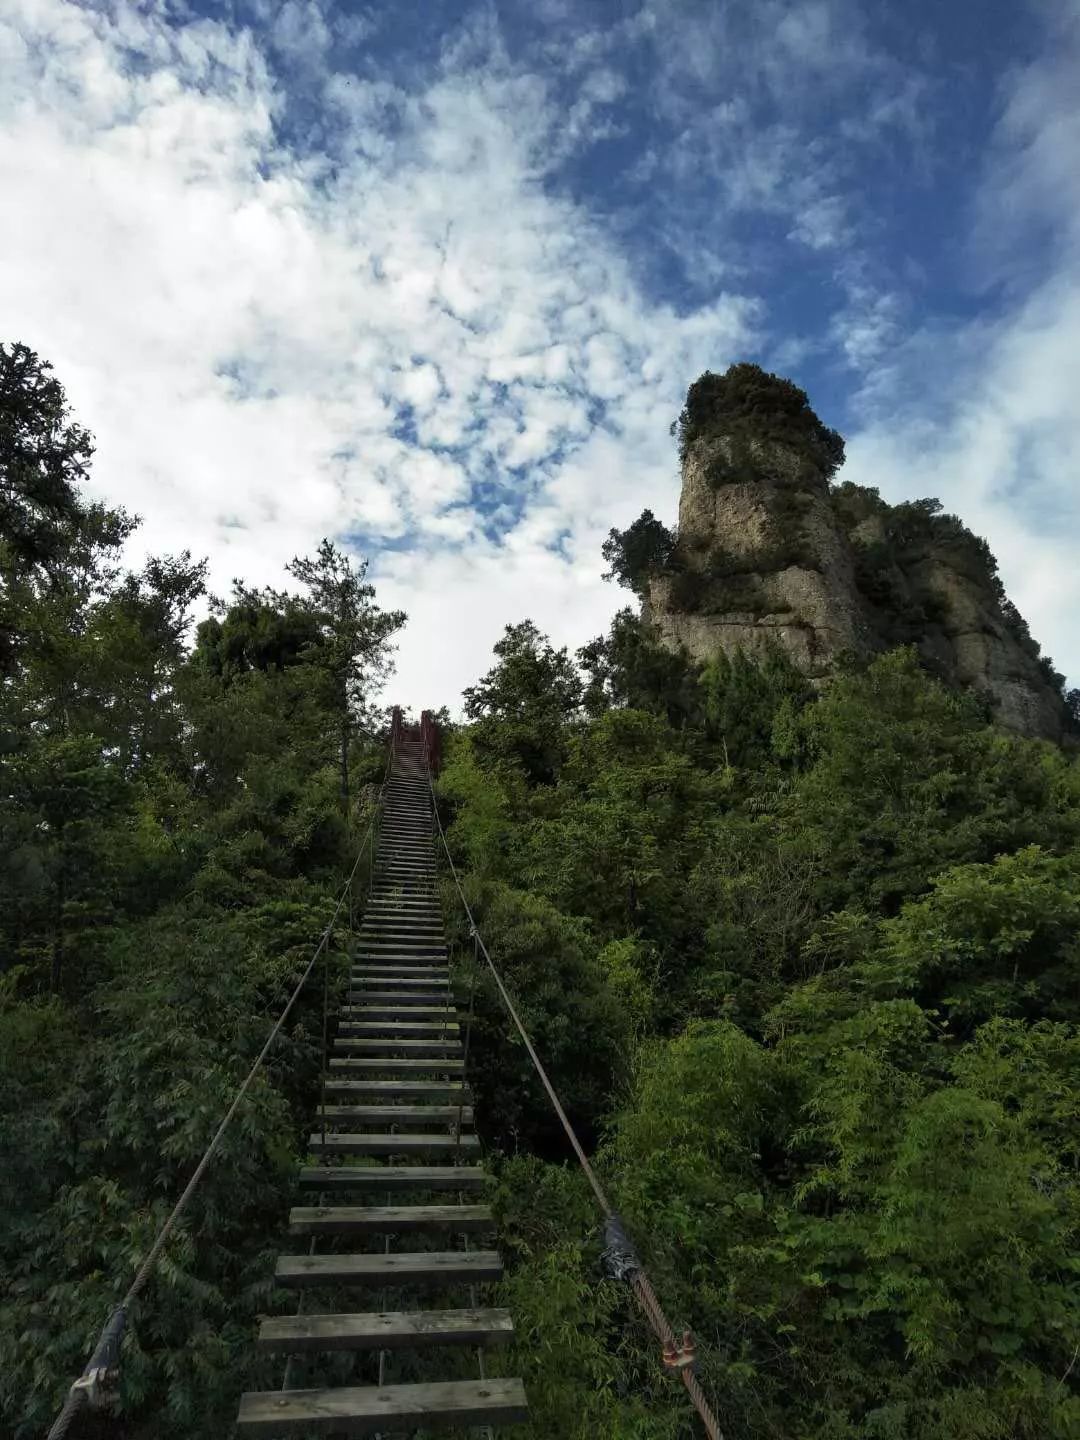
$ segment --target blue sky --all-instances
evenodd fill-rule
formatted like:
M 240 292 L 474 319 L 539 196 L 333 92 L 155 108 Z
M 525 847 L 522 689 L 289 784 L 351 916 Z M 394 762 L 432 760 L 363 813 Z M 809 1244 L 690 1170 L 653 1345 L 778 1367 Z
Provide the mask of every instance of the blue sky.
M 673 520 L 679 486 L 669 425 L 696 374 L 748 357 L 796 378 L 848 443 L 847 475 L 895 499 L 934 493 L 991 541 L 1012 594 L 1056 662 L 1080 680 L 1075 628 L 1080 454 L 1080 5 L 1065 3 L 885 4 L 811 0 L 447 4 L 342 5 L 328 0 L 240 0 L 211 4 L 0 0 L 0 192 L 6 196 L 0 291 L 6 330 L 50 357 L 99 442 L 95 486 L 145 516 L 140 545 L 209 554 L 215 580 L 281 581 L 284 562 L 330 533 L 369 555 L 382 598 L 411 612 L 391 695 L 414 705 L 451 701 L 479 673 L 503 624 L 527 616 L 575 647 L 599 632 L 626 597 L 601 580 L 600 540 L 648 506 Z

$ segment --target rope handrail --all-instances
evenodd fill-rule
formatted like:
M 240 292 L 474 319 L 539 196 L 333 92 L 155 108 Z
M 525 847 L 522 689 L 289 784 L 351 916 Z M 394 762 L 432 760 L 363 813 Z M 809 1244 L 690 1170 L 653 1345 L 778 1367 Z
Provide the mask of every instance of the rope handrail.
M 48 1433 L 47 1440 L 63 1440 L 74 1419 L 86 1404 L 101 1405 L 107 1387 L 115 1381 L 128 1309 L 145 1286 L 169 1238 L 200 1183 L 243 1100 L 319 960 L 327 949 L 339 916 L 373 834 L 394 755 L 398 731 L 392 730 L 385 770 L 371 818 L 352 867 L 337 896 L 334 910 L 308 963 L 250 1069 L 240 1085 L 192 1175 L 163 1224 L 121 1302 L 111 1312 L 83 1372 L 70 1387 L 63 1406 Z
M 625 1231 L 622 1220 L 598 1179 L 480 933 L 452 857 L 439 813 L 431 769 L 426 769 L 435 823 L 457 892 L 469 923 L 469 935 L 487 964 L 504 1005 L 517 1030 L 605 1219 L 605 1255 L 616 1278 L 627 1280 L 661 1346 L 665 1369 L 677 1373 L 711 1440 L 724 1440 L 719 1422 L 694 1373 L 695 1346 L 688 1331 L 678 1340 L 638 1256 Z

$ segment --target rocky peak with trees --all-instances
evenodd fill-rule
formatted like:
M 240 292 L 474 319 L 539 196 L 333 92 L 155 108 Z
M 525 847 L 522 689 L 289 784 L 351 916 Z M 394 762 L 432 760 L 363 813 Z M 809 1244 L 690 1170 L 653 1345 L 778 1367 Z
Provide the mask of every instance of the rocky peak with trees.
M 834 481 L 845 454 L 843 438 L 821 422 L 798 385 L 743 362 L 719 375 L 707 372 L 692 384 L 676 424 L 682 479 L 677 531 L 671 531 L 648 510 L 625 531 L 612 531 L 604 550 L 612 576 L 640 595 L 643 617 L 662 643 L 702 662 L 740 651 L 759 658 L 777 643 L 816 686 L 826 682 L 849 660 L 862 661 L 902 643 L 914 645 L 924 666 L 944 682 L 983 694 L 999 723 L 1020 733 L 1060 739 L 1070 715 L 1059 676 L 1005 593 L 990 548 L 932 498 L 891 505 L 873 488 Z

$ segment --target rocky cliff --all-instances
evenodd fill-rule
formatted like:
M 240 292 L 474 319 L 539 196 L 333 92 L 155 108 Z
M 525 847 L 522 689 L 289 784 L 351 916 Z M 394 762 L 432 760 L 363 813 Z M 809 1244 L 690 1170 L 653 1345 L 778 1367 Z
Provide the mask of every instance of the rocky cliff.
M 864 656 L 903 643 L 915 644 L 928 668 L 948 682 L 985 693 L 1000 723 L 1021 733 L 1059 739 L 1066 714 L 1059 681 L 1002 588 L 987 545 L 931 500 L 891 506 L 872 489 L 831 482 L 844 453 L 841 439 L 821 425 L 798 388 L 749 366 L 736 366 L 724 376 L 705 376 L 692 387 L 680 423 L 682 484 L 677 535 L 662 557 L 645 567 L 636 586 L 643 597 L 643 615 L 663 642 L 705 661 L 719 651 L 755 654 L 778 642 L 806 675 L 823 684 L 843 655 Z

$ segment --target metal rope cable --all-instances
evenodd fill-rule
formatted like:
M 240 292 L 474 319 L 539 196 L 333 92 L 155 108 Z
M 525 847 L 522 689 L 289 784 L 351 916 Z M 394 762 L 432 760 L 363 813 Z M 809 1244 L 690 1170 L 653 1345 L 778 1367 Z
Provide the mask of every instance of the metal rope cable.
M 681 1356 L 693 1350 L 686 1336 L 680 1345 L 640 1261 L 626 1237 L 621 1220 L 594 1171 L 478 929 L 451 855 L 438 810 L 431 771 L 428 766 L 427 774 L 436 824 L 453 880 L 470 926 L 470 934 L 484 959 L 580 1165 L 607 1223 L 608 1244 L 619 1249 L 622 1273 L 630 1282 L 633 1292 L 662 1346 L 666 1365 L 677 1372 L 711 1440 L 724 1440 L 719 1423 L 689 1363 L 680 1363 Z
M 146 1284 L 170 1236 L 202 1179 L 235 1115 L 317 963 L 327 948 L 346 897 L 350 891 L 368 841 L 373 832 L 394 753 L 392 740 L 377 801 L 366 832 L 348 876 L 338 895 L 333 913 L 305 969 L 245 1078 L 242 1082 L 196 1168 L 163 1225 L 122 1300 L 105 1323 L 94 1350 L 82 1374 L 70 1387 L 63 1406 L 48 1433 L 47 1440 L 63 1440 L 76 1416 L 87 1403 L 98 1404 L 104 1388 L 114 1377 L 128 1309 Z

